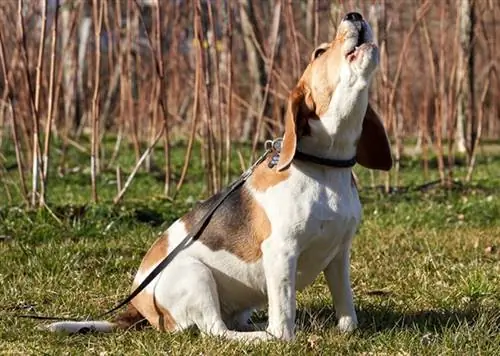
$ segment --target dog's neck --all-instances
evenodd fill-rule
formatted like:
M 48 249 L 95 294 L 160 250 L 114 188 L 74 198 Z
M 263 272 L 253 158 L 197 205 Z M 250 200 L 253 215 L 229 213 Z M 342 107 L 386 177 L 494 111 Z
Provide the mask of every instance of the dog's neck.
M 349 159 L 355 156 L 357 143 L 361 133 L 363 120 L 368 104 L 368 86 L 358 87 L 348 87 L 340 83 L 332 96 L 327 111 L 317 120 L 309 120 L 310 135 L 304 136 L 299 139 L 297 145 L 298 150 L 315 156 L 332 159 Z

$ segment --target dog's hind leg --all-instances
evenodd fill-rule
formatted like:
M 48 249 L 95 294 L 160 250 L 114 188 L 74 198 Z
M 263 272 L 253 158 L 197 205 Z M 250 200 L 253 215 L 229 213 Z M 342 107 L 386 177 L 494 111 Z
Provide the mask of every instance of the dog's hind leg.
M 242 341 L 267 340 L 272 336 L 264 331 L 244 332 L 229 330 L 222 317 L 218 292 L 216 282 L 210 268 L 200 261 L 192 257 L 186 256 L 179 256 L 162 274 L 155 289 L 155 298 L 158 304 L 169 312 L 176 324 L 176 330 L 183 330 L 195 324 L 202 333 L 213 336 L 219 336 Z

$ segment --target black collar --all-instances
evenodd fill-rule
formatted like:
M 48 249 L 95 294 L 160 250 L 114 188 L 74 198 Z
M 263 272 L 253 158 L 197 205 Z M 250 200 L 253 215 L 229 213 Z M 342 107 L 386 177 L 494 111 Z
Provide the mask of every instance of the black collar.
M 320 157 L 312 155 L 296 150 L 294 157 L 294 159 L 313 163 L 330 167 L 339 168 L 349 168 L 354 166 L 357 162 L 356 155 L 350 159 L 332 159 Z M 278 164 L 280 151 L 281 153 L 282 138 L 278 138 L 272 141 L 270 140 L 266 141 L 266 149 L 270 152 L 274 152 L 272 157 L 268 164 L 268 168 L 273 168 Z
M 311 162 L 317 164 L 338 168 L 348 168 L 352 167 L 357 163 L 356 156 L 350 159 L 332 159 L 320 157 L 308 154 L 297 150 L 293 158 L 298 160 Z

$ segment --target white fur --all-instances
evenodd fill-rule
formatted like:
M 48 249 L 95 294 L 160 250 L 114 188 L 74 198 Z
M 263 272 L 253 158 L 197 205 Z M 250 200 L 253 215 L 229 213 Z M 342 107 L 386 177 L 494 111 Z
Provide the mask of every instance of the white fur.
M 246 187 L 263 208 L 271 224 L 272 234 L 261 244 L 262 258 L 251 264 L 224 250 L 213 251 L 198 241 L 180 253 L 146 289 L 154 295 L 157 303 L 171 313 L 178 331 L 196 324 L 202 332 L 245 341 L 264 340 L 274 337 L 286 340 L 293 339 L 296 307 L 295 291 L 305 288 L 323 271 L 333 298 L 340 330 L 351 331 L 357 324 L 349 275 L 349 254 L 351 242 L 361 218 L 361 207 L 357 191 L 352 183 L 351 168 L 331 168 L 295 160 L 290 168 L 289 178 L 264 191 L 251 191 L 251 179 Z M 368 85 L 378 60 L 377 49 L 372 47 L 360 51 L 359 57 L 352 62 L 344 60 L 341 66 L 339 80 L 326 113 L 318 120 L 309 120 L 311 135 L 300 140 L 299 149 L 309 154 L 340 159 L 352 158 L 356 152 L 355 142 L 361 134 L 362 121 L 368 104 Z M 268 302 L 269 323 L 266 331 L 238 331 L 228 329 L 251 330 L 247 322 L 250 310 L 261 306 Z M 186 235 L 184 224 L 179 220 L 168 229 L 168 246 L 170 252 Z M 110 323 L 72 323 L 52 323 L 50 330 L 75 330 L 89 324 L 97 330 L 108 331 Z M 357 36 L 352 35 L 344 44 L 347 51 L 357 43 Z M 151 270 L 139 272 L 134 280 L 137 286 Z M 367 36 L 372 36 L 369 27 L 365 23 Z M 343 22 L 346 29 L 355 24 Z

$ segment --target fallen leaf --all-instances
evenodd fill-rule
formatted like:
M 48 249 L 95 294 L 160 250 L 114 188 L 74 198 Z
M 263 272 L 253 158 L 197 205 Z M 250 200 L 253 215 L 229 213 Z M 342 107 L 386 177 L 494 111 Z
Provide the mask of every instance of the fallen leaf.
M 307 340 L 309 348 L 314 350 L 315 349 L 319 346 L 319 343 L 321 339 L 321 337 L 317 335 L 310 335 Z
M 370 290 L 366 292 L 367 295 L 374 296 L 386 296 L 391 294 L 393 294 L 389 291 L 378 289 L 374 289 L 376 290 Z
M 488 246 L 484 249 L 484 252 L 487 254 L 496 254 L 498 251 L 497 247 L 494 245 L 490 245 Z
M 432 343 L 435 339 L 435 335 L 431 333 L 427 333 L 422 336 L 421 341 L 422 345 L 426 346 Z

